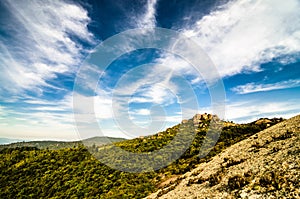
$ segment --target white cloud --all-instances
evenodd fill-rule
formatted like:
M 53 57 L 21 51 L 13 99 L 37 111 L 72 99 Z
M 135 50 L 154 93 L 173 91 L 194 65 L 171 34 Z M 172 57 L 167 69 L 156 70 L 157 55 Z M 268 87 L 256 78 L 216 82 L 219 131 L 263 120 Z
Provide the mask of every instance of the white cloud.
M 33 105 L 51 105 L 54 103 L 47 100 L 32 98 L 30 98 L 23 101 L 24 102 L 30 105 L 30 104 Z
M 67 3 L 63 1 L 7 1 L 3 3 L 9 11 L 12 17 L 8 19 L 7 26 L 3 29 L 12 35 L 12 39 L 3 38 L 0 42 L 0 53 L 1 51 L 0 65 L 2 72 L 0 76 L 2 85 L 6 85 L 2 89 L 6 88 L 6 92 L 19 92 L 25 89 L 40 93 L 44 92 L 39 88 L 42 86 L 51 86 L 48 81 L 56 77 L 56 73 L 71 73 L 75 72 L 77 66 L 80 62 L 84 50 L 74 38 L 80 39 L 92 44 L 94 39 L 92 34 L 88 30 L 87 26 L 90 21 L 86 10 L 76 4 Z
M 155 117 L 155 120 L 159 121 L 163 121 L 167 124 L 172 124 L 167 127 L 170 127 L 179 123 L 182 121 L 182 115 L 180 114 L 178 115 L 174 114 L 176 115 L 172 115 L 163 117 L 159 116 Z
M 76 115 L 76 119 L 80 122 L 86 122 L 88 123 L 94 121 L 96 117 L 96 119 L 109 119 L 113 118 L 113 112 L 112 99 L 107 93 L 103 91 L 104 92 L 99 93 L 95 96 L 85 96 L 78 93 L 73 93 L 74 102 L 73 104 L 73 108 L 74 112 Z
M 1 127 L 1 136 L 4 137 L 29 138 L 30 139 L 47 139 L 70 140 L 79 139 L 79 138 L 74 128 L 74 122 L 73 115 L 71 111 L 72 104 L 71 102 L 71 98 L 69 95 L 64 98 L 60 100 L 53 101 L 41 100 L 42 101 L 34 100 L 28 102 L 38 102 L 34 103 L 35 107 L 30 106 L 30 105 L 22 107 L 17 110 L 13 107 L 2 107 L 0 115 L 1 115 L 3 123 L 9 124 Z
M 195 23 L 184 29 L 182 31 L 186 36 L 191 37 L 204 49 L 216 65 L 221 76 L 229 76 L 246 71 L 260 71 L 259 64 L 270 61 L 275 58 L 285 55 L 291 55 L 300 51 L 300 2 L 297 0 L 286 0 L 288 1 L 273 0 L 255 1 L 241 0 L 231 1 L 201 19 Z
M 42 111 L 65 111 L 65 109 L 56 105 L 54 106 L 41 107 L 31 108 L 31 110 Z
M 138 109 L 136 110 L 130 111 L 129 114 L 136 115 L 140 115 L 145 116 L 150 115 L 150 110 L 148 109 Z
M 300 86 L 300 80 L 286 80 L 288 81 L 283 81 L 271 84 L 261 84 L 249 83 L 244 85 L 240 85 L 231 89 L 233 91 L 239 94 L 246 94 L 250 93 L 267 91 L 283 89 L 298 87 Z
M 156 20 L 155 16 L 156 14 L 156 10 L 155 5 L 156 7 L 157 0 L 148 0 L 146 5 L 146 9 L 142 16 L 139 16 L 138 20 L 137 18 L 137 27 L 140 28 L 154 28 L 156 25 Z
M 165 105 L 171 104 L 175 102 L 176 101 L 176 97 L 172 91 L 170 91 L 171 88 L 165 86 L 169 86 L 159 83 L 155 83 L 157 84 L 150 85 L 140 90 L 139 89 L 139 94 L 131 98 L 130 99 L 129 103 L 151 103 Z
M 0 92 L 1 100 L 12 103 L 22 103 L 22 107 L 15 108 L 8 104 L 3 110 L 2 117 L 5 122 L 9 124 L 8 126 L 1 128 L 1 135 L 8 137 L 23 137 L 57 139 L 79 139 L 74 128 L 74 120 L 72 112 L 72 97 L 70 93 L 66 93 L 63 99 L 46 100 L 41 98 L 46 87 L 62 91 L 68 91 L 51 85 L 51 80 L 55 79 L 58 73 L 69 75 L 73 74 L 77 70 L 83 56 L 88 50 L 81 46 L 79 40 L 91 45 L 95 44 L 94 36 L 89 31 L 87 26 L 90 21 L 87 11 L 77 4 L 72 4 L 71 2 L 46 0 L 42 2 L 32 0 L 26 1 L 6 1 L 2 2 L 5 8 L 10 12 L 3 30 L 9 33 L 10 37 L 1 37 L 0 46 L 0 70 L 1 68 L 0 81 L 1 85 Z M 36 93 L 32 95 L 28 93 Z
M 266 101 L 254 101 L 234 102 L 228 103 L 226 106 L 226 119 L 228 120 L 232 120 L 236 122 L 249 122 L 253 121 L 262 117 L 281 117 L 288 118 L 292 116 L 294 116 L 300 113 L 300 106 L 298 102 L 298 101 L 291 100 L 289 101 L 274 101 L 270 102 Z
M 186 61 L 178 56 L 168 53 L 163 53 L 160 58 L 159 58 L 154 61 L 158 64 L 156 65 L 160 65 L 162 71 L 162 69 L 167 70 L 165 69 L 169 70 L 170 75 L 172 75 L 172 73 L 175 73 L 175 75 L 181 75 L 183 76 L 188 75 L 195 74 L 195 70 L 191 64 L 190 64 Z
M 159 61 L 154 64 L 148 65 L 143 65 L 135 68 L 129 71 L 120 78 L 117 84 L 113 90 L 113 92 L 116 102 L 123 104 L 127 106 L 129 102 L 130 103 L 150 103 L 166 105 L 171 104 L 177 101 L 176 96 L 178 92 L 178 84 L 170 79 L 173 77 L 173 70 L 170 66 L 162 65 Z

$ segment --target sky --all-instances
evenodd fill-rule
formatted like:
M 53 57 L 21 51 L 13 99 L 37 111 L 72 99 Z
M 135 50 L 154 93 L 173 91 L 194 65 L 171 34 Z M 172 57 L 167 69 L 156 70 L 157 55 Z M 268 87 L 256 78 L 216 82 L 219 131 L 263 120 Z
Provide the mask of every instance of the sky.
M 191 0 L 187 1 L 167 0 L 121 0 L 75 1 L 1 0 L 0 8 L 0 137 L 33 140 L 76 140 L 96 136 L 106 136 L 132 138 L 152 134 L 179 123 L 184 119 L 191 118 L 194 114 L 207 112 L 221 115 L 222 119 L 241 123 L 248 122 L 264 117 L 278 117 L 289 118 L 300 113 L 300 0 Z M 197 45 L 197 50 L 191 47 L 187 50 L 181 49 L 182 54 L 199 61 L 196 65 L 190 60 L 172 50 L 172 46 L 180 49 L 178 35 Z M 172 39 L 160 33 L 162 49 L 157 49 L 151 41 L 156 29 L 174 32 Z M 224 102 L 224 113 L 214 109 L 215 100 L 213 95 L 220 95 Z M 150 38 L 150 47 L 136 48 L 143 38 Z M 119 38 L 124 33 L 133 33 L 125 40 L 117 40 L 114 44 L 108 42 L 112 38 Z M 217 82 L 223 89 L 214 94 Z M 99 52 L 106 45 L 107 54 Z M 111 62 L 104 64 L 115 55 Z

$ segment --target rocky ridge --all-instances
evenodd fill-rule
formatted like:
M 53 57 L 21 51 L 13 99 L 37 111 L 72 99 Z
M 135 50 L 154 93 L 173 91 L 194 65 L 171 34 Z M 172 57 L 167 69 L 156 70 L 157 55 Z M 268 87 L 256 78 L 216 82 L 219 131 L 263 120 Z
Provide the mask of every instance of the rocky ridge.
M 296 198 L 300 198 L 300 119 L 300 115 L 273 126 L 231 146 L 218 155 L 214 157 L 211 161 L 199 164 L 195 169 L 179 177 L 148 197 L 147 198 L 203 198 Z M 263 118 L 255 122 L 267 124 L 271 122 Z

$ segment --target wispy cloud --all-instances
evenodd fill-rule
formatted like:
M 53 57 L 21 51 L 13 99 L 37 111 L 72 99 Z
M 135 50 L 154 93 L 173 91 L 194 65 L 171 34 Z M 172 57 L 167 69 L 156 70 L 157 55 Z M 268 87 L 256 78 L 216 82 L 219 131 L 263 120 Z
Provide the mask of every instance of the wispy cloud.
M 131 111 L 128 113 L 135 115 L 140 115 L 145 116 L 150 115 L 150 110 L 148 109 L 139 109 L 137 110 Z
M 135 94 L 135 96 L 131 98 L 129 102 L 132 103 L 149 103 L 165 105 L 171 104 L 175 102 L 176 100 L 176 96 L 169 90 L 172 88 L 166 86 L 165 84 L 159 83 L 155 83 L 154 85 L 150 85 L 140 90 L 138 94 Z M 172 83 L 167 82 L 168 85 L 167 86 L 168 86 Z
M 14 107 L 4 106 L 0 108 L 0 113 L 1 123 L 6 124 L 1 126 L 1 136 L 6 137 L 28 138 L 31 139 L 46 139 L 70 140 L 79 139 L 79 138 L 74 128 L 74 122 L 73 115 L 71 111 L 72 105 L 72 99 L 69 95 L 64 98 L 60 100 L 50 101 L 52 100 L 28 100 L 28 103 L 32 102 L 33 106 L 27 105 L 19 108 Z
M 157 0 L 148 0 L 146 5 L 146 9 L 144 13 L 137 19 L 137 27 L 140 28 L 154 28 L 156 25 L 156 17 L 155 19 L 156 11 L 156 6 Z
M 299 21 L 300 15 L 298 11 L 300 8 L 300 3 L 296 0 L 288 0 L 287 4 L 279 0 L 253 1 L 240 0 L 236 1 L 231 1 L 219 7 L 193 24 L 185 24 L 184 28 L 179 31 L 185 35 L 192 38 L 198 43 L 213 61 L 221 78 L 247 72 L 257 72 L 261 71 L 260 65 L 276 58 L 283 64 L 287 64 L 294 61 L 294 55 L 300 52 Z M 190 83 L 194 85 L 204 83 L 203 78 L 193 70 L 192 66 L 183 60 L 171 54 L 163 53 L 156 61 L 171 68 L 176 72 L 180 72 L 181 74 L 194 76 Z M 209 76 L 212 73 L 207 73 L 208 79 L 218 78 L 213 75 Z M 150 22 L 149 18 L 145 17 L 140 21 L 146 19 Z M 152 13 L 152 17 L 154 12 L 145 12 Z
M 86 116 L 93 115 L 99 119 L 109 119 L 113 118 L 112 99 L 107 93 L 103 92 L 102 93 L 98 92 L 99 93 L 95 96 L 85 96 L 78 93 L 73 93 L 73 95 L 76 101 L 74 104 L 73 108 L 79 119 L 81 118 L 79 117 L 85 118 L 89 118 Z M 86 123 L 90 122 L 91 121 L 85 120 Z M 80 121 L 83 122 L 84 120 Z
M 8 34 L 1 34 L 0 39 L 0 67 L 1 71 L 0 78 L 0 95 L 1 101 L 5 103 L 1 115 L 3 122 L 9 125 L 1 127 L 1 135 L 8 137 L 22 137 L 39 138 L 60 139 L 78 139 L 74 126 L 74 121 L 72 111 L 72 98 L 70 90 L 56 86 L 54 81 L 65 81 L 58 76 L 71 77 L 75 74 L 84 55 L 89 52 L 89 46 L 95 45 L 95 38 L 89 30 L 87 26 L 91 21 L 86 10 L 79 5 L 68 1 L 38 1 L 32 0 L 26 1 L 13 1 L 5 0 L 1 2 L 3 7 L 8 13 L 5 26 L 1 27 L 1 31 Z
M 5 92 L 20 92 L 24 90 L 29 90 L 32 92 L 44 92 L 40 87 L 51 86 L 50 80 L 55 79 L 57 73 L 74 73 L 85 51 L 79 41 L 84 41 L 91 44 L 95 41 L 87 26 L 90 20 L 85 9 L 76 4 L 67 3 L 63 1 L 5 1 L 4 4 L 10 12 L 10 17 L 7 22 L 7 26 L 2 28 L 12 36 L 11 38 L 1 38 L 0 49 L 1 54 L 0 63 L 1 71 L 3 71 L 0 75 L 0 80 L 3 90 L 5 87 Z
M 155 62 L 149 65 L 144 65 L 135 68 L 123 75 L 116 86 L 113 91 L 114 95 L 117 99 L 117 101 L 127 106 L 129 102 L 130 103 L 145 103 L 160 104 L 167 105 L 176 102 L 176 95 L 179 91 L 178 86 L 171 78 L 175 76 L 175 73 L 173 74 L 173 66 L 163 64 L 158 59 Z
M 240 85 L 231 89 L 233 91 L 239 94 L 246 94 L 251 93 L 268 91 L 275 90 L 292 88 L 299 87 L 300 85 L 300 80 L 286 80 L 288 81 L 283 81 L 271 84 L 263 84 L 249 83 L 244 85 Z
M 254 1 L 242 0 L 230 1 L 226 4 L 213 11 L 199 20 L 194 24 L 188 24 L 182 31 L 186 36 L 191 37 L 204 49 L 213 61 L 222 77 L 227 76 L 231 76 L 246 71 L 261 71 L 260 64 L 271 61 L 275 58 L 285 55 L 291 55 L 300 52 L 300 39 L 299 35 L 300 23 L 300 2 L 297 0 L 288 0 L 284 2 L 277 0 Z M 284 65 L 294 60 L 293 59 L 283 60 Z
M 284 102 L 279 100 L 267 101 L 250 100 L 250 101 L 235 102 L 231 102 L 227 103 L 226 108 L 226 119 L 235 121 L 236 122 L 249 122 L 253 121 L 262 117 L 280 117 L 289 118 L 296 115 L 300 113 L 300 106 L 298 102 L 299 101 L 292 100 L 286 101 Z

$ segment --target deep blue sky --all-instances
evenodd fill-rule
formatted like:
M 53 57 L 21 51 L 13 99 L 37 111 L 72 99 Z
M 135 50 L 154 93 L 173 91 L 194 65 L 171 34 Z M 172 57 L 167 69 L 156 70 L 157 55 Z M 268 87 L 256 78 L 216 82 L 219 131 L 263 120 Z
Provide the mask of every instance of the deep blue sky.
M 136 28 L 143 34 L 151 34 L 151 28 L 159 27 L 174 30 L 197 43 L 214 64 L 220 79 L 223 83 L 226 96 L 224 119 L 239 122 L 247 122 L 263 117 L 291 117 L 300 113 L 299 99 L 300 95 L 300 2 L 296 0 L 288 0 L 283 2 L 279 0 L 251 1 L 244 0 L 228 1 L 198 0 L 181 1 L 175 0 L 151 0 L 49 1 L 40 1 L 2 0 L 0 6 L 0 137 L 28 139 L 42 139 L 71 140 L 100 135 L 91 120 L 91 115 L 97 119 L 97 127 L 104 135 L 127 138 L 150 134 L 176 124 L 186 117 L 191 117 L 196 113 L 213 112 L 210 88 L 214 86 L 215 76 L 204 82 L 206 78 L 197 73 L 193 65 L 179 56 L 167 51 L 152 48 L 144 49 L 133 49 L 133 42 L 138 42 L 138 37 L 121 45 L 127 52 L 118 57 L 105 69 L 99 66 L 106 58 L 101 57 L 94 62 L 89 59 L 93 54 L 97 53 L 100 45 L 114 35 Z M 73 96 L 77 97 L 81 103 L 73 107 Z M 77 113 L 77 124 L 74 120 L 73 112 Z M 81 81 L 75 82 L 82 73 Z M 204 68 L 209 74 L 213 70 Z M 194 106 L 195 99 L 199 106 Z M 148 29 L 144 33 L 141 29 Z M 73 90 L 75 84 L 77 89 Z

